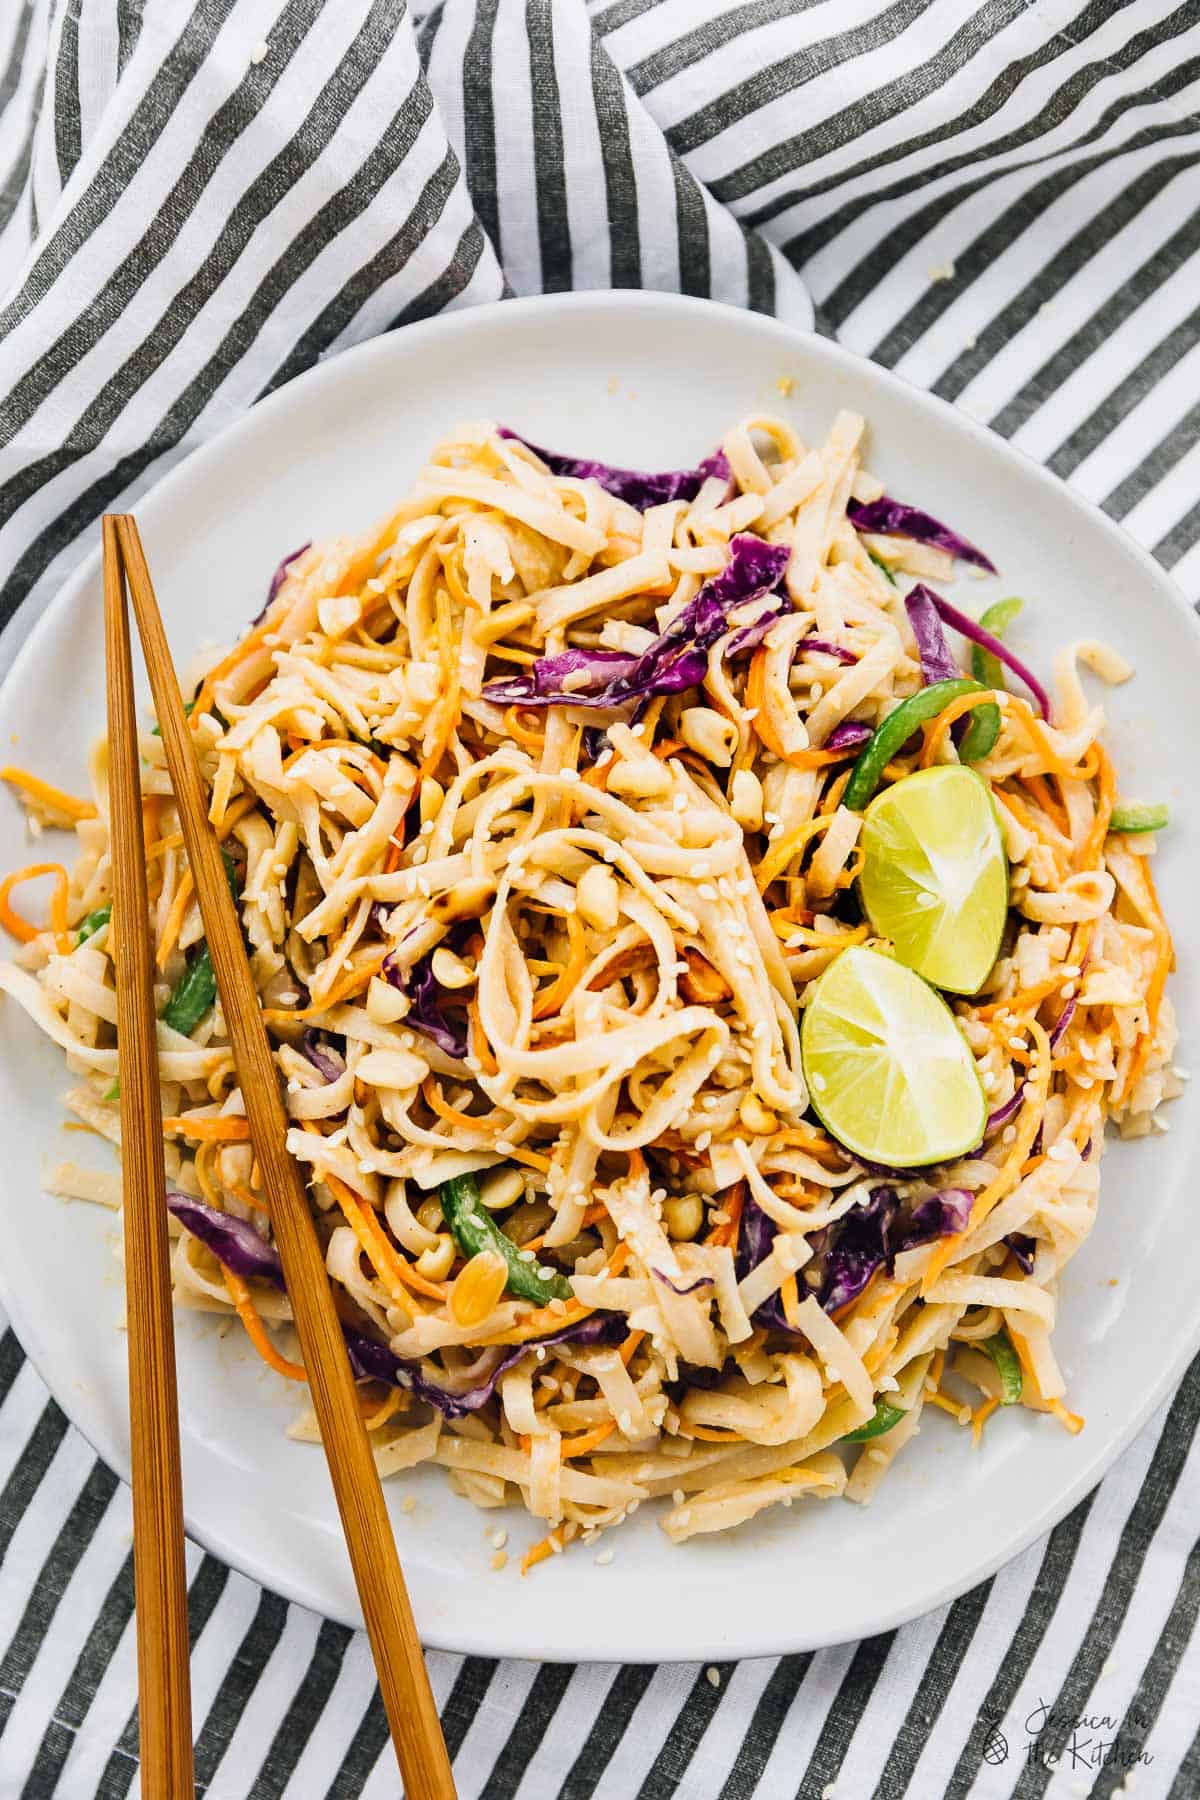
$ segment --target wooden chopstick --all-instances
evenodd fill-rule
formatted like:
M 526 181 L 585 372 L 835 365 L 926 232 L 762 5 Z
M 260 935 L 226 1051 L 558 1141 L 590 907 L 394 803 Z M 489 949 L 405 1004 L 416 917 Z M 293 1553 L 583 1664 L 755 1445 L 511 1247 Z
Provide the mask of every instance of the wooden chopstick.
M 359 1408 L 352 1374 L 304 1188 L 285 1141 L 288 1125 L 280 1087 L 217 841 L 208 819 L 208 802 L 135 519 L 121 514 L 116 525 L 188 857 L 284 1275 L 391 1732 L 409 1800 L 455 1800 L 453 1778 L 379 1480 Z
M 111 923 L 121 970 L 116 992 L 120 1088 L 140 1742 L 143 1793 L 153 1800 L 179 1800 L 193 1794 L 188 1618 L 183 1526 L 181 1471 L 162 1126 L 138 747 L 127 609 L 120 553 L 112 518 L 105 517 L 103 535 L 113 904 Z

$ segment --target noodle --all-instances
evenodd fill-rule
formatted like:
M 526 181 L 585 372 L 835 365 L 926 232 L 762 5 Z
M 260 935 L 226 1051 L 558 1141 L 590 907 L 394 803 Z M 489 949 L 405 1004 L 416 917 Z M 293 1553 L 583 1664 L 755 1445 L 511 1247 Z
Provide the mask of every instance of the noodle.
M 857 1163 L 810 1117 L 797 1018 L 809 984 L 845 946 L 869 939 L 850 902 L 862 817 L 841 803 L 851 760 L 865 737 L 923 682 L 902 595 L 872 550 L 913 571 L 949 568 L 947 552 L 852 530 L 847 503 L 883 491 L 861 464 L 863 420 L 840 414 L 825 445 L 803 446 L 783 420 L 745 420 L 691 486 L 643 509 L 483 426 L 440 444 L 411 496 L 379 533 L 310 550 L 287 564 L 264 620 L 206 674 L 191 724 L 239 896 L 241 917 L 339 1310 L 372 1375 L 413 1392 L 363 1398 L 383 1473 L 432 1462 L 481 1505 L 517 1498 L 550 1529 L 526 1565 L 616 1523 L 651 1495 L 674 1495 L 663 1527 L 678 1542 L 802 1497 L 868 1499 L 931 1399 L 981 1429 L 1003 1394 L 988 1354 L 1011 1355 L 1024 1402 L 1077 1428 L 1050 1344 L 1060 1273 L 1095 1219 L 1104 1121 L 1138 1137 L 1179 1089 L 1168 978 L 1172 949 L 1144 854 L 1153 840 L 1106 835 L 1116 789 L 1079 667 L 1113 683 L 1131 672 L 1106 646 L 1081 640 L 1059 655 L 1057 721 L 1004 694 L 994 744 L 976 767 L 994 793 L 1011 867 L 1009 932 L 983 992 L 954 1006 L 1001 1124 L 964 1158 L 937 1171 L 880 1176 Z M 160 996 L 159 1046 L 172 1187 L 272 1248 L 221 1010 L 204 984 L 202 935 L 159 738 L 146 738 L 147 839 Z M 66 1053 L 79 1125 L 117 1141 L 115 1002 L 103 757 L 95 759 L 96 806 L 5 770 L 35 820 L 71 825 L 79 853 L 43 924 L 5 909 L 19 948 L 0 985 Z M 185 1228 L 173 1254 L 177 1302 L 239 1318 L 270 1365 L 297 1379 L 281 1279 L 221 1265 L 208 1240 Z M 846 1302 L 821 1300 L 832 1249 L 887 1196 L 906 1216 L 946 1190 L 970 1201 L 966 1224 L 884 1258 Z M 692 620 L 747 546 L 776 553 L 778 574 L 691 642 Z M 882 779 L 956 758 L 955 737 L 984 711 L 973 694 L 898 752 Z M 61 1163 L 50 1191 L 112 1206 L 117 1181 Z M 479 1176 L 483 1198 L 454 1217 L 447 1184 Z M 474 1231 L 503 1250 L 486 1268 L 465 1238 Z M 550 702 L 530 684 L 557 668 L 563 688 Z M 960 1390 L 974 1378 L 985 1403 L 972 1414 Z

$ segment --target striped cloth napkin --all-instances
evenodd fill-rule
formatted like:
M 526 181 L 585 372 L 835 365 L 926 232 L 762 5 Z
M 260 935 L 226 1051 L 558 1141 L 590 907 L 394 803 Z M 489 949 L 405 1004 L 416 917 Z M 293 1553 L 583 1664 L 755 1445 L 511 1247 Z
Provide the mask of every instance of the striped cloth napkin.
M 94 538 L 99 512 L 129 506 L 172 464 L 270 390 L 343 346 L 432 313 L 518 292 L 633 285 L 706 294 L 815 326 L 983 418 L 1118 517 L 1195 595 L 1200 588 L 1200 325 L 1194 302 L 1200 269 L 1200 17 L 1194 0 L 703 0 L 448 0 L 407 10 L 394 0 L 5 0 L 0 16 L 0 554 L 3 661 Z M 429 1657 L 463 1796 L 629 1800 L 938 1796 L 1200 1796 L 1198 1365 L 1090 1499 L 991 1581 L 900 1631 L 824 1652 L 717 1667 L 564 1667 Z M 66 1422 L 9 1332 L 0 1337 L 0 1795 L 115 1800 L 138 1785 L 128 1494 Z M 222 1800 L 399 1794 L 364 1639 L 306 1614 L 193 1549 L 189 1559 L 198 1784 Z

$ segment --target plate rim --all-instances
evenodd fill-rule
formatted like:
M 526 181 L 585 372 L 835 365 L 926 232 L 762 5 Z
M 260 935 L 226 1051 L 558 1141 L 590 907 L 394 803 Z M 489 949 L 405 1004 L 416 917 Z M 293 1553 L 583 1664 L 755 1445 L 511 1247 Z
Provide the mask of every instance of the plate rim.
M 893 393 L 1024 470 L 1138 566 L 1146 580 L 1185 617 L 1200 655 L 1200 618 L 1167 569 L 1097 503 L 1073 488 L 1036 458 L 957 406 L 818 332 L 748 309 L 692 296 L 637 289 L 590 289 L 494 301 L 435 316 L 351 345 L 260 400 L 165 472 L 134 504 L 144 518 L 169 508 L 176 490 L 239 443 L 322 387 L 336 387 L 350 362 L 356 366 L 411 350 L 424 340 L 484 331 L 499 317 L 583 313 L 590 309 L 693 317 L 725 315 L 743 325 L 748 319 L 783 348 L 793 347 Z M 1200 1312 L 1124 1419 L 1063 1488 L 969 1571 L 937 1582 L 917 1601 L 904 1601 L 849 1621 L 849 1626 L 787 1631 L 784 1608 L 750 1630 L 741 1626 L 728 1636 L 697 1639 L 682 1656 L 677 1645 L 640 1641 L 621 1651 L 621 1661 L 640 1665 L 752 1658 L 817 1650 L 892 1630 L 945 1604 L 988 1579 L 1061 1521 L 1103 1479 L 1179 1382 L 1200 1347 Z M 34 1307 L 26 1307 L 0 1259 L 0 1301 L 26 1356 L 72 1425 L 128 1487 L 130 1463 L 97 1420 L 85 1424 L 86 1400 L 70 1388 L 61 1392 L 49 1378 L 50 1351 Z M 199 1524 L 184 1500 L 185 1530 L 192 1541 L 262 1587 L 321 1616 L 360 1630 L 362 1618 L 347 1610 L 332 1610 L 307 1582 L 300 1562 L 283 1581 L 256 1551 L 240 1548 L 217 1526 Z M 450 1617 L 421 1631 L 426 1647 L 462 1654 L 556 1663 L 587 1660 L 586 1651 L 562 1641 L 538 1652 L 507 1648 L 474 1621 L 483 1614 Z M 0 699 L 21 679 L 56 617 L 97 574 L 102 553 L 98 545 L 76 565 L 25 632 L 0 683 Z

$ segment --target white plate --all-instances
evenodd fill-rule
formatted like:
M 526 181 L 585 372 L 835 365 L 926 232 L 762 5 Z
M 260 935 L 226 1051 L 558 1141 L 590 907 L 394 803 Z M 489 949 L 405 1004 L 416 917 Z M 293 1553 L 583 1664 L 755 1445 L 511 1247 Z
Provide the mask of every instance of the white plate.
M 842 405 L 863 411 L 871 426 L 870 462 L 894 492 L 946 519 L 992 553 L 1003 579 L 956 586 L 970 609 L 1014 591 L 1031 602 L 1017 640 L 1046 672 L 1056 646 L 1077 635 L 1104 637 L 1138 664 L 1137 679 L 1108 696 L 1112 746 L 1127 796 L 1171 801 L 1175 818 L 1154 866 L 1168 914 L 1182 933 L 1200 887 L 1200 839 L 1181 775 L 1200 761 L 1200 627 L 1164 574 L 1108 520 L 978 425 L 855 356 L 755 315 L 661 295 L 621 293 L 511 302 L 419 324 L 356 349 L 294 382 L 184 464 L 138 508 L 176 657 L 237 634 L 258 609 L 279 556 L 308 539 L 364 527 L 396 503 L 438 437 L 462 418 L 494 416 L 555 447 L 651 468 L 695 463 L 742 414 L 779 410 L 818 438 Z M 1017 1413 L 993 1419 L 980 1452 L 951 1421 L 935 1414 L 866 1510 L 844 1502 L 795 1504 L 734 1533 L 671 1548 L 648 1506 L 606 1541 L 616 1560 L 601 1568 L 579 1547 L 520 1581 L 515 1561 L 538 1528 L 518 1512 L 482 1514 L 449 1492 L 437 1469 L 390 1485 L 394 1521 L 424 1641 L 459 1652 L 565 1659 L 708 1659 L 793 1651 L 880 1632 L 965 1591 L 1054 1524 L 1097 1480 L 1177 1379 L 1200 1340 L 1200 1253 L 1189 1172 L 1198 1139 L 1195 1089 L 1171 1107 L 1169 1135 L 1108 1148 L 1098 1227 L 1065 1276 L 1056 1342 L 1086 1432 L 1072 1439 L 1052 1420 Z M 47 1160 L 105 1154 L 61 1133 L 62 1060 L 10 1001 L 0 1005 L 0 1088 L 7 1172 L 0 1201 L 0 1288 L 18 1334 L 62 1406 L 113 1468 L 128 1471 L 122 1305 L 111 1214 L 38 1194 Z M 284 1438 L 298 1393 L 265 1370 L 241 1338 L 186 1314 L 178 1323 L 186 1516 L 192 1537 L 265 1584 L 335 1619 L 360 1621 L 320 1452 Z M 0 741 L 8 754 L 71 787 L 82 783 L 86 747 L 104 723 L 98 556 L 59 595 L 24 648 L 0 696 Z M 1184 936 L 1171 992 L 1181 1019 L 1184 1063 L 1196 1057 L 1200 1012 L 1191 942 Z M 17 805 L 0 797 L 0 870 L 29 859 Z M 504 1573 L 489 1573 L 487 1533 L 504 1522 L 515 1554 Z

